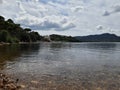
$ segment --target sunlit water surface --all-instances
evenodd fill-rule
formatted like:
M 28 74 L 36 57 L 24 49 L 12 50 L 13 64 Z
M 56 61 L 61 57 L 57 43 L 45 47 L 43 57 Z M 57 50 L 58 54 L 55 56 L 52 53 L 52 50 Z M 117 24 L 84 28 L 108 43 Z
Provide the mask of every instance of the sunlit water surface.
M 12 76 L 11 77 L 15 78 L 19 78 L 20 80 L 19 82 L 25 85 L 27 87 L 23 89 L 26 90 L 120 90 L 120 43 L 49 43 L 45 42 L 47 43 L 33 44 L 13 45 L 0 46 L 0 71 L 8 74 Z M 31 83 L 34 79 L 37 83 Z

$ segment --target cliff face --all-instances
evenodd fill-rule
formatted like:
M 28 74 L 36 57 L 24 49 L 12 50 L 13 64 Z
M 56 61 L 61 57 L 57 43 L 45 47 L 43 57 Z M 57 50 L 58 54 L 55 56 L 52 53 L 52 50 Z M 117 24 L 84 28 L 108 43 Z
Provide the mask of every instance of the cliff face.
M 120 37 L 115 35 L 115 34 L 104 33 L 104 34 L 95 35 L 81 36 L 76 36 L 75 38 L 80 41 L 87 42 L 120 42 Z

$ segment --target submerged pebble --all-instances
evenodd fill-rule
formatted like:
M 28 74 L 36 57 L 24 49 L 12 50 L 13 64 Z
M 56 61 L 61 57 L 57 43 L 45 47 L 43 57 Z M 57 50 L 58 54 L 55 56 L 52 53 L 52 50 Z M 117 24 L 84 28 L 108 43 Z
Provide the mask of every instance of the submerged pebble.
M 38 84 L 40 82 L 36 81 L 31 81 L 32 84 Z

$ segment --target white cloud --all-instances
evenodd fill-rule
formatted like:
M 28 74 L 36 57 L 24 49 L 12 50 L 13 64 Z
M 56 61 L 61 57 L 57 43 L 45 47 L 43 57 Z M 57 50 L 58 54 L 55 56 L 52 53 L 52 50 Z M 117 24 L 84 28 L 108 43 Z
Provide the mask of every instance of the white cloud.
M 63 17 L 61 16 L 54 16 L 56 15 L 50 16 L 46 16 L 42 18 L 40 18 L 27 14 L 23 15 L 22 17 L 18 18 L 16 18 L 16 20 L 17 22 L 24 23 L 23 26 L 27 26 L 35 30 L 52 30 L 50 29 L 59 30 L 57 31 L 67 30 L 75 27 L 75 26 L 72 21 L 70 22 L 69 18 L 68 18 L 64 16 Z
M 30 27 L 35 30 L 40 30 L 41 34 L 43 31 L 44 33 L 48 31 L 50 34 L 50 32 L 64 34 L 78 35 L 93 34 L 107 32 L 111 32 L 107 29 L 105 30 L 106 26 L 108 28 L 112 28 L 112 32 L 116 33 L 117 30 L 118 32 L 120 28 L 119 25 L 120 21 L 119 17 L 120 7 L 120 1 L 118 0 L 94 0 L 3 0 L 3 4 L 0 4 L 0 8 L 0 14 L 6 17 L 7 18 L 12 18 L 16 23 L 20 23 L 23 27 Z M 120 34 L 120 33 L 117 32 L 117 34 Z M 0 3 L 1 3 L 1 0 L 0 1 Z M 104 11 L 104 15 L 103 13 Z

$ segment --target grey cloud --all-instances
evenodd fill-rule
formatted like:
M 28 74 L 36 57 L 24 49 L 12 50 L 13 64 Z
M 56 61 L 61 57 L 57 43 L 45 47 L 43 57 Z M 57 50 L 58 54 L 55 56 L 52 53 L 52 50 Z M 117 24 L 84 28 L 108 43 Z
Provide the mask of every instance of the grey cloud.
M 26 18 L 22 18 L 22 19 L 17 20 L 17 22 L 24 23 L 23 25 L 22 23 L 22 26 L 27 27 L 29 27 L 34 30 L 52 30 L 52 29 L 57 31 L 61 31 L 68 30 L 72 28 L 76 27 L 73 23 L 66 19 L 61 20 L 63 21 L 58 21 L 50 20 L 49 18 L 47 19 L 41 19 L 37 18 L 39 19 L 33 19 L 35 18 L 32 19 L 30 20 Z M 32 18 L 32 16 L 30 17 Z
M 76 27 L 75 24 L 71 23 L 68 24 L 60 29 L 65 30 L 71 29 Z
M 109 16 L 111 13 L 107 11 L 105 11 L 103 15 L 104 16 Z
M 3 0 L 0 0 L 0 4 L 4 3 L 3 2 Z
M 79 6 L 75 7 L 71 9 L 75 12 L 78 12 L 84 9 L 83 7 Z
M 112 12 L 116 12 L 114 13 L 119 12 L 120 12 L 120 5 L 116 5 L 115 7 L 114 5 L 114 11 Z
M 56 22 L 46 21 L 43 22 L 38 24 L 28 26 L 32 28 L 32 29 L 39 30 L 49 30 L 53 29 L 57 31 L 61 31 L 68 30 L 75 27 L 76 26 L 72 23 L 70 23 L 66 25 Z
M 59 23 L 54 22 L 47 20 L 46 20 L 42 22 L 37 25 L 38 28 L 37 29 L 47 30 L 52 29 L 60 28 L 61 27 Z M 36 27 L 35 24 L 34 27 Z
M 116 5 L 116 7 L 115 5 L 111 11 L 105 11 L 103 15 L 104 16 L 108 16 L 112 14 L 120 12 L 120 5 Z
M 101 25 L 99 25 L 95 28 L 98 30 L 102 30 L 103 28 L 103 26 Z
M 48 21 L 50 20 L 46 20 L 42 22 L 30 24 L 31 22 L 27 20 L 25 20 L 25 19 L 18 22 L 23 23 L 27 23 L 22 25 L 25 26 L 26 26 L 31 28 L 35 30 L 47 30 L 59 28 L 61 27 L 59 24 L 59 23 Z

